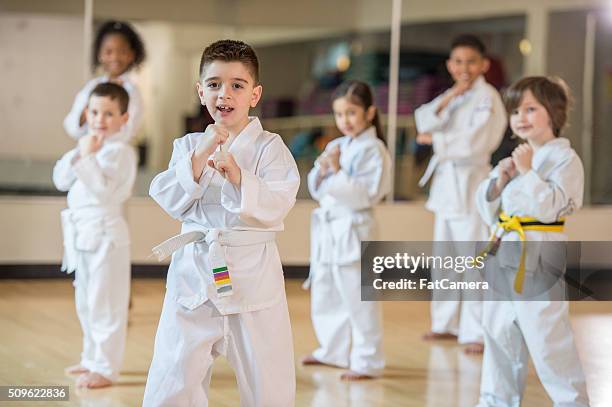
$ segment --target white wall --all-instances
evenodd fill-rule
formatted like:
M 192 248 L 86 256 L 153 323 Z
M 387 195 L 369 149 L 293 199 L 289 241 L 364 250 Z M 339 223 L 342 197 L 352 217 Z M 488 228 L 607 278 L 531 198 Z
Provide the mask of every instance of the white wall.
M 55 160 L 74 144 L 65 134 L 62 125 L 62 120 L 69 110 L 76 92 L 83 84 L 83 20 L 77 16 L 47 16 L 8 14 L 0 14 L 0 159 L 7 157 L 34 160 Z
M 61 262 L 62 246 L 60 219 L 59 213 L 65 206 L 65 198 L 59 197 L 48 198 L 38 197 L 26 198 L 0 197 L 0 223 L 3 233 L 0 234 L 0 264 L 57 264 Z M 154 201 L 148 198 L 133 198 L 127 203 L 126 214 L 132 235 L 132 262 L 136 264 L 155 264 L 156 260 L 150 257 L 150 248 L 179 232 L 179 224 L 167 216 Z M 375 215 L 379 223 L 379 240 L 414 241 L 428 241 L 432 240 L 433 218 L 432 214 L 424 209 L 423 202 L 415 202 L 389 205 L 381 205 L 375 208 Z M 315 205 L 313 201 L 298 201 L 285 222 L 285 231 L 280 233 L 277 240 L 283 263 L 287 265 L 307 265 L 309 256 L 310 228 L 310 214 Z M 612 206 L 585 208 L 569 218 L 565 228 L 570 240 L 593 241 L 612 241 Z M 608 266 L 612 266 L 612 253 L 598 253 L 606 260 Z

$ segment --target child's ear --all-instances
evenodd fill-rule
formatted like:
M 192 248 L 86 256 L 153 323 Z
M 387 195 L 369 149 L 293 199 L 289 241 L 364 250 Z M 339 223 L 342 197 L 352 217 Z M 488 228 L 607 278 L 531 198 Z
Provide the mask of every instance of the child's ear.
M 251 98 L 250 107 L 252 108 L 256 107 L 256 106 L 261 98 L 263 90 L 262 85 L 257 85 L 253 90 Z
M 488 72 L 488 71 L 490 67 L 490 61 L 489 59 L 485 57 L 483 60 L 483 64 L 482 71 L 484 73 Z
M 371 123 L 372 123 L 376 115 L 377 110 L 375 106 L 373 105 L 366 110 L 366 117 L 368 122 Z
M 129 119 L 129 114 L 127 111 L 121 115 L 121 119 L 122 125 L 127 123 L 127 122 Z
M 205 104 L 204 95 L 204 88 L 198 80 L 196 83 L 196 85 L 197 93 L 201 103 L 204 107 Z

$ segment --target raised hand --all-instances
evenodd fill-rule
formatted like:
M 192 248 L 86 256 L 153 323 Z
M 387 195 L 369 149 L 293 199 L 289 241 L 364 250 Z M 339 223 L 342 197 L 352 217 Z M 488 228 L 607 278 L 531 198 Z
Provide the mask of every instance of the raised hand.
M 224 144 L 229 137 L 229 131 L 224 127 L 220 125 L 215 124 L 211 124 L 207 126 L 207 127 L 203 135 L 199 141 L 195 153 L 196 155 L 205 157 L 207 158 L 214 153 L 215 149 L 220 145 Z
M 318 173 L 320 177 L 324 177 L 328 174 L 330 167 L 328 157 L 326 153 L 323 153 L 317 158 L 316 163 L 317 163 L 319 167 L 319 171 Z
M 472 84 L 471 82 L 459 81 L 461 82 L 456 82 L 451 89 L 451 94 L 455 97 L 459 96 L 463 94 L 469 90 L 471 88 Z
M 442 99 L 439 104 L 436 110 L 436 114 L 439 115 L 448 105 L 454 98 L 463 94 L 468 91 L 472 87 L 472 83 L 462 81 L 460 82 L 456 82 L 450 90 Z
M 517 170 L 520 174 L 524 174 L 532 169 L 533 149 L 529 144 L 523 143 L 516 147 L 512 153 L 512 158 L 515 166 Z
M 229 137 L 229 132 L 225 127 L 215 124 L 209 124 L 204 133 L 198 142 L 196 149 L 191 159 L 194 181 L 199 182 L 201 176 L 209 158 L 215 151 L 217 147 L 225 143 Z
M 417 136 L 416 140 L 417 144 L 424 145 L 431 145 L 433 142 L 433 138 L 431 133 L 419 133 Z
M 82 157 L 95 153 L 100 149 L 105 138 L 101 135 L 93 133 L 87 135 L 80 138 L 78 142 L 79 151 L 79 155 Z
M 335 147 L 330 150 L 327 154 L 327 160 L 329 164 L 329 171 L 336 173 L 339 171 L 340 167 L 340 157 L 341 153 L 340 148 L 337 144 Z
M 208 165 L 216 170 L 221 173 L 224 178 L 235 186 L 239 187 L 241 183 L 241 170 L 234 158 L 232 154 L 228 152 L 216 152 L 213 157 L 213 159 L 208 160 Z

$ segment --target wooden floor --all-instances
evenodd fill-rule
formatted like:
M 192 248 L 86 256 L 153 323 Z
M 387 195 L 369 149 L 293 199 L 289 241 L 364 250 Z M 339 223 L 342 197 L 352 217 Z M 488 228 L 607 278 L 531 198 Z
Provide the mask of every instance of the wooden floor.
M 91 391 L 76 391 L 72 379 L 63 375 L 63 368 L 78 361 L 81 344 L 81 334 L 74 307 L 73 288 L 68 280 L 2 280 L 0 284 L 0 385 L 70 385 L 70 402 L 46 402 L 29 405 L 104 406 L 139 406 L 142 400 L 147 371 L 152 353 L 154 336 L 161 308 L 164 284 L 161 280 L 134 280 L 133 298 L 125 362 L 119 382 L 113 388 Z M 389 302 L 384 304 L 385 320 L 385 348 L 387 367 L 383 378 L 367 382 L 347 383 L 338 380 L 342 370 L 327 368 L 297 366 L 297 406 L 335 407 L 388 406 L 425 406 L 430 407 L 475 406 L 478 395 L 481 358 L 465 355 L 460 347 L 452 343 L 432 344 L 423 342 L 419 337 L 428 327 L 428 304 L 421 302 Z M 589 385 L 592 406 L 612 406 L 612 302 L 584 303 L 572 304 L 572 320 Z M 315 348 L 316 342 L 310 321 L 308 293 L 299 288 L 300 281 L 288 281 L 287 290 L 293 327 L 297 362 L 301 356 Z M 221 357 L 215 364 L 210 394 L 211 406 L 239 406 L 239 398 L 232 370 Z M 546 407 L 550 402 L 531 368 L 523 407 Z M 27 406 L 27 402 L 0 402 L 0 405 Z

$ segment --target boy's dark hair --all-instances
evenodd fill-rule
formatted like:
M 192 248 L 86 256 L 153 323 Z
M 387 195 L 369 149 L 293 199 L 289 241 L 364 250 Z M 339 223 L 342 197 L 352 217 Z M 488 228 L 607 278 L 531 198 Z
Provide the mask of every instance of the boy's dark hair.
M 202 76 L 205 66 L 217 60 L 225 62 L 241 62 L 251 74 L 254 80 L 255 84 L 259 84 L 259 62 L 256 54 L 253 48 L 244 42 L 235 40 L 219 40 L 206 47 L 203 52 L 201 58 L 199 72 L 200 76 Z
M 482 57 L 487 57 L 485 45 L 483 43 L 479 38 L 471 34 L 461 34 L 453 39 L 451 46 L 451 51 L 458 47 L 468 47 L 473 49 L 480 53 Z
M 92 62 L 92 66 L 94 70 L 101 64 L 98 58 L 101 46 L 104 39 L 107 35 L 116 34 L 122 35 L 129 45 L 134 54 L 134 60 L 130 66 L 130 68 L 137 67 L 145 60 L 146 56 L 145 48 L 141 38 L 129 23 L 122 21 L 111 20 L 104 23 L 97 31 L 93 46 Z
M 332 102 L 339 98 L 344 97 L 352 103 L 362 107 L 366 110 L 370 107 L 374 105 L 374 100 L 373 93 L 367 83 L 356 80 L 348 80 L 339 85 L 335 90 L 332 96 Z M 372 124 L 376 130 L 377 137 L 386 144 L 380 120 L 379 114 L 377 108 Z
M 509 116 L 519 106 L 526 91 L 530 91 L 538 102 L 544 106 L 550 118 L 554 136 L 558 138 L 567 124 L 571 99 L 568 86 L 562 79 L 555 77 L 551 78 L 540 76 L 533 76 L 521 79 L 510 86 L 504 93 L 504 103 Z
M 109 97 L 112 101 L 117 100 L 119 105 L 120 110 L 122 114 L 126 113 L 128 109 L 129 101 L 129 95 L 123 86 L 110 82 L 100 83 L 94 88 L 90 94 L 90 99 L 92 96 Z

